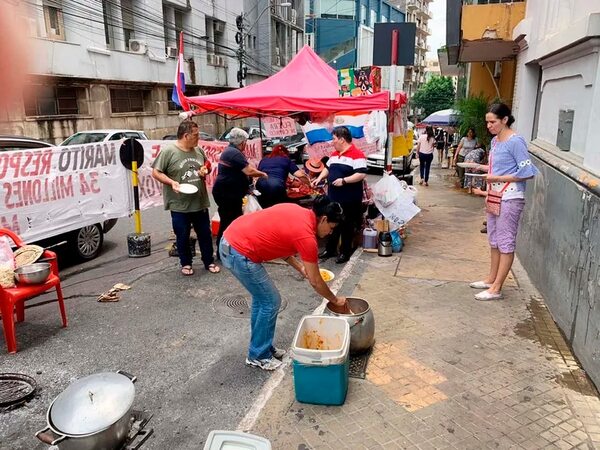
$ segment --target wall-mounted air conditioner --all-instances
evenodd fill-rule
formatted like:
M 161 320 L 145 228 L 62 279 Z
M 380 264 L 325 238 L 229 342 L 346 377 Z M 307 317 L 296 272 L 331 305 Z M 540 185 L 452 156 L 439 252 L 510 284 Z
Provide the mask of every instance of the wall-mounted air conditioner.
M 166 57 L 169 58 L 177 58 L 178 56 L 178 51 L 176 47 L 166 47 Z
M 281 66 L 281 58 L 278 54 L 275 58 L 275 65 L 280 66 Z
M 145 41 L 139 40 L 133 40 L 133 39 L 129 41 L 129 51 L 134 53 L 141 54 L 145 54 L 147 50 L 147 44 Z
M 210 65 L 216 65 L 215 62 L 217 55 L 213 54 L 207 54 L 207 64 Z
M 275 55 L 278 56 L 280 55 L 280 49 L 279 47 L 275 47 Z
M 225 29 L 225 22 L 217 21 L 215 21 L 213 22 L 214 30 L 216 33 L 223 33 Z
M 297 23 L 297 10 L 295 9 L 291 9 L 291 22 L 295 24 Z

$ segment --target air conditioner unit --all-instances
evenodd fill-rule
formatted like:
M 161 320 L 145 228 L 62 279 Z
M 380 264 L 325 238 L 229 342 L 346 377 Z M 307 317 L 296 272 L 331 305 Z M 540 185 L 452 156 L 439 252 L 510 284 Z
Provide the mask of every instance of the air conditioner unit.
M 216 62 L 215 62 L 217 55 L 213 54 L 207 54 L 207 64 L 210 65 L 216 65 Z
M 502 62 L 498 61 L 496 61 L 494 67 L 494 69 L 493 74 L 494 78 L 498 78 L 501 76 L 502 66 Z
M 166 47 L 166 57 L 169 58 L 177 58 L 178 56 L 178 51 L 176 47 Z
M 295 24 L 297 21 L 297 10 L 295 9 L 291 9 L 291 22 Z
M 216 64 L 214 65 L 221 67 L 225 67 L 225 58 L 222 56 L 216 56 Z
M 275 55 L 279 56 L 280 54 L 280 49 L 279 47 L 275 47 Z
M 281 66 L 281 58 L 278 54 L 275 58 L 275 65 L 280 66 Z
M 147 44 L 145 41 L 137 40 L 130 40 L 129 43 L 129 51 L 134 53 L 141 54 L 145 54 L 147 50 Z
M 213 22 L 214 30 L 216 33 L 223 33 L 225 28 L 225 22 L 217 21 L 215 21 Z

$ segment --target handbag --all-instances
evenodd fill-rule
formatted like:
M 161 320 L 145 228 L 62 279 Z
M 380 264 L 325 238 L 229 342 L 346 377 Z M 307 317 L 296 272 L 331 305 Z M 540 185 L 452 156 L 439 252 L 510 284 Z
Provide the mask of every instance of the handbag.
M 488 183 L 486 202 L 486 211 L 491 214 L 496 216 L 500 216 L 501 204 L 504 191 L 508 188 L 510 184 L 509 182 L 505 183 L 503 187 L 500 191 L 496 191 L 492 190 L 492 183 Z M 490 153 L 488 174 L 491 174 L 492 166 L 492 161 L 493 147 Z

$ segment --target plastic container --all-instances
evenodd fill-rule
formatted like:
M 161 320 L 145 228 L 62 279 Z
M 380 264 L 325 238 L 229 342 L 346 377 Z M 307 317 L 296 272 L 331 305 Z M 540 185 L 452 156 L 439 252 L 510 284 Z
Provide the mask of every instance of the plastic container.
M 270 441 L 264 438 L 250 434 L 236 431 L 218 430 L 214 430 L 210 432 L 204 447 L 204 450 L 271 450 L 272 448 Z
M 220 225 L 220 217 L 218 213 L 219 212 L 215 212 L 211 220 L 211 232 L 214 238 L 215 237 L 219 234 L 218 233 Z
M 304 316 L 301 321 L 296 331 L 292 347 L 292 352 L 295 394 L 297 402 L 325 405 L 342 405 L 346 397 L 348 385 L 350 330 L 347 321 L 339 317 L 319 316 Z
M 366 249 L 376 249 L 378 244 L 377 237 L 377 232 L 375 229 L 369 228 L 365 228 L 363 231 L 363 248 Z

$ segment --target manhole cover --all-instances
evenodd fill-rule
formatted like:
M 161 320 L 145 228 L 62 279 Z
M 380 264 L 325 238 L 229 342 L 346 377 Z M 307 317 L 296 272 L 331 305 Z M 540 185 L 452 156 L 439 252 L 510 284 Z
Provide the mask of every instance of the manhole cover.
M 212 303 L 213 310 L 218 313 L 229 317 L 240 318 L 250 318 L 250 308 L 251 300 L 243 295 L 236 294 L 232 295 L 226 295 L 215 298 Z M 287 307 L 288 303 L 287 299 L 283 298 L 279 309 L 279 313 L 283 311 Z
M 23 403 L 33 395 L 36 389 L 36 383 L 34 379 L 26 375 L 15 373 L 0 373 L 0 407 L 14 407 Z

